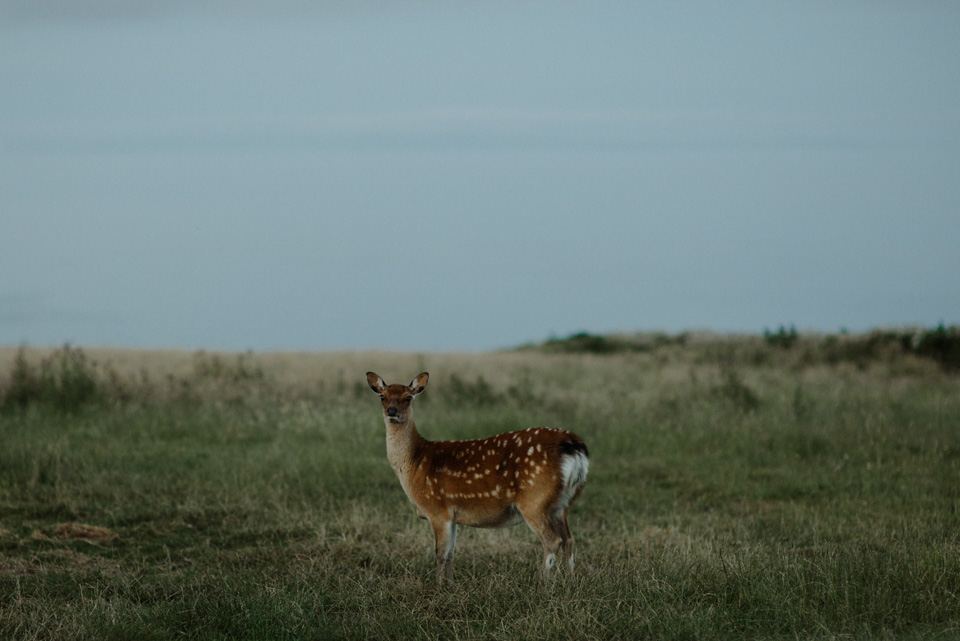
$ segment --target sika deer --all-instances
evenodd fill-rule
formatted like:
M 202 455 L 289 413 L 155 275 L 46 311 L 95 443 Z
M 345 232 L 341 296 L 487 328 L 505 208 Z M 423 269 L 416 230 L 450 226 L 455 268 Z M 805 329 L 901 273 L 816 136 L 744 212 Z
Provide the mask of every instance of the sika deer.
M 375 373 L 367 372 L 367 381 L 372 390 L 380 396 L 386 428 L 387 456 L 406 494 L 415 506 L 417 514 L 430 522 L 436 539 L 437 579 L 439 585 L 452 580 L 452 565 L 458 524 L 479 527 L 503 527 L 525 522 L 540 537 L 544 550 L 543 573 L 546 578 L 561 551 L 572 571 L 574 563 L 574 540 L 567 522 L 569 506 L 580 494 L 585 483 L 589 464 L 587 447 L 581 438 L 570 432 L 554 428 L 539 427 L 475 440 L 448 442 L 429 441 L 419 434 L 413 420 L 412 401 L 426 386 L 429 374 L 421 373 L 407 386 L 399 384 L 388 385 Z

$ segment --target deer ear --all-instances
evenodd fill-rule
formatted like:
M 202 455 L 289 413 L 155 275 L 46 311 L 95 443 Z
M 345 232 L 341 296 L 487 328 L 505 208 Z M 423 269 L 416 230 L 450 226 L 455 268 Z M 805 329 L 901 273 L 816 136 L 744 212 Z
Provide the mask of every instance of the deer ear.
M 416 377 L 411 383 L 409 387 L 413 394 L 415 396 L 423 392 L 429 377 L 429 373 L 423 372 Z
M 373 372 L 367 372 L 366 376 L 368 384 L 373 391 L 378 394 L 382 394 L 386 387 L 383 379 Z

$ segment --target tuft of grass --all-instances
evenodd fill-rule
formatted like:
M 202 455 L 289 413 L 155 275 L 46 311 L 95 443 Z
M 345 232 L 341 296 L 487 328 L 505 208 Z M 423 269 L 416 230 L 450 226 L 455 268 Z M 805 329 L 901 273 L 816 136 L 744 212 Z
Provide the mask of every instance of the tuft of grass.
M 42 360 L 38 369 L 31 365 L 25 355 L 25 348 L 21 347 L 18 351 L 6 385 L 0 398 L 0 409 L 7 411 L 25 408 L 32 404 L 45 404 L 63 413 L 74 412 L 86 405 L 104 401 L 107 395 L 106 385 L 98 371 L 95 363 L 91 363 L 84 352 L 80 349 L 65 345 Z
M 463 405 L 476 407 L 493 406 L 503 403 L 504 399 L 503 395 L 494 391 L 489 383 L 479 374 L 473 382 L 463 379 L 457 373 L 453 373 L 440 385 L 441 393 L 450 404 Z
M 722 373 L 722 382 L 712 389 L 713 395 L 720 400 L 730 402 L 735 408 L 745 411 L 752 411 L 757 409 L 761 403 L 758 396 L 748 385 L 744 383 L 737 371 L 731 368 L 725 368 Z

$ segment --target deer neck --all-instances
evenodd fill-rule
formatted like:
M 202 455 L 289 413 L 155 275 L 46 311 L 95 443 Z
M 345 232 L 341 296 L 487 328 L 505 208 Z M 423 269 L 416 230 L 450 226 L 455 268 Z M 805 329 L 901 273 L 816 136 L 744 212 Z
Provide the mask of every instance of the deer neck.
M 404 423 L 396 423 L 386 422 L 386 434 L 387 456 L 390 463 L 398 477 L 403 478 L 415 464 L 417 452 L 421 450 L 426 441 L 418 432 L 414 421 L 410 420 Z

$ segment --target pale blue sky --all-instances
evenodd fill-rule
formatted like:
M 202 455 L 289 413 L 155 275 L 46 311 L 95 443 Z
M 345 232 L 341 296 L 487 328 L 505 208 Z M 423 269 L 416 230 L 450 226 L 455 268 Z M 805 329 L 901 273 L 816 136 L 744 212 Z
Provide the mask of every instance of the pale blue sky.
M 299 2 L 259 3 L 110 1 L 0 0 L 0 344 L 72 344 L 223 349 L 351 349 L 486 350 L 580 331 L 686 330 L 757 332 L 784 324 L 821 331 L 960 321 L 960 2 Z

